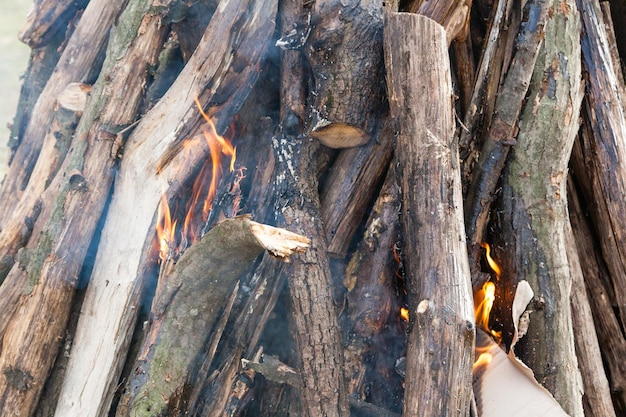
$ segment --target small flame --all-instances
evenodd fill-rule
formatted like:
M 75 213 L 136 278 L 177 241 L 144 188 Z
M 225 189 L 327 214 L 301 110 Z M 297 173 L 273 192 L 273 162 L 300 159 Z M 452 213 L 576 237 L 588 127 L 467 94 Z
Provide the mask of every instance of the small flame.
M 409 322 L 409 311 L 407 308 L 403 307 L 400 310 L 400 316 L 405 322 Z
M 489 325 L 491 312 L 495 299 L 496 284 L 492 281 L 488 281 L 474 294 L 475 314 L 475 318 L 477 326 L 488 332 L 499 342 L 503 333 L 490 329 Z M 500 279 L 501 270 L 499 266 L 491 256 L 491 251 L 490 246 L 486 243 L 481 243 L 481 247 L 485 248 L 487 261 L 494 273 L 497 281 Z
M 487 365 L 492 361 L 493 357 L 491 353 L 487 352 L 482 352 L 479 356 L 474 363 L 473 366 L 474 371 L 475 371 L 481 367 Z
M 165 194 L 163 194 L 160 203 L 159 203 L 157 215 L 159 220 L 156 226 L 157 234 L 159 245 L 159 258 L 163 261 L 168 257 L 170 250 L 170 246 L 174 244 L 176 226 L 176 222 L 172 222 L 169 205 Z

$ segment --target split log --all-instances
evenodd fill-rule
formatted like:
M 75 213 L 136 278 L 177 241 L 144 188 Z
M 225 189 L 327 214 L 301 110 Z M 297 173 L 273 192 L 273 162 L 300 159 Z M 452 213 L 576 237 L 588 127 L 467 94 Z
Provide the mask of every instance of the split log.
M 145 81 L 144 66 L 155 62 L 166 32 L 161 18 L 148 13 L 151 2 L 136 1 L 119 18 L 128 31 L 118 31 L 112 38 L 109 49 L 110 59 L 104 64 L 101 81 L 95 85 L 94 94 L 98 99 L 91 102 L 76 133 L 71 155 L 66 157 L 62 174 L 56 176 L 50 189 L 56 193 L 37 220 L 31 240 L 18 263 L 13 266 L 2 288 L 14 297 L 1 300 L 7 307 L 2 314 L 11 315 L 9 320 L 3 321 L 2 329 L 6 328 L 0 360 L 0 369 L 5 370 L 1 393 L 3 410 L 21 410 L 29 414 L 34 408 L 57 353 L 67 322 L 78 276 L 90 242 L 109 195 L 116 155 L 111 156 L 112 134 L 109 130 L 133 121 L 142 95 L 141 86 Z M 49 178 L 43 175 L 52 175 L 58 162 L 54 159 L 36 167 L 51 166 L 51 172 L 42 172 L 35 190 L 29 187 L 28 191 L 32 193 L 39 187 L 47 184 Z M 57 138 L 51 134 L 47 141 L 50 154 L 54 155 Z M 25 201 L 34 201 L 38 196 L 31 195 L 18 203 L 18 207 Z M 111 91 L 125 91 L 126 95 L 116 96 Z M 141 75 L 136 75 L 137 65 L 141 68 Z M 22 288 L 23 293 L 16 292 L 14 288 Z M 54 320 L 48 314 L 54 311 Z
M 190 385 L 199 356 L 210 333 L 237 282 L 264 248 L 276 257 L 287 258 L 294 253 L 302 252 L 308 245 L 308 239 L 283 230 L 253 222 L 245 217 L 237 217 L 218 224 L 198 242 L 185 251 L 181 257 L 162 279 L 166 281 L 167 291 L 158 292 L 153 302 L 153 315 L 151 324 L 141 352 L 128 383 L 127 393 L 123 396 L 118 407 L 117 416 L 134 416 L 187 415 L 187 400 L 191 390 Z
M 584 194 L 585 198 L 595 203 L 588 208 L 597 228 L 604 259 L 609 270 L 622 328 L 626 328 L 626 218 L 623 214 L 626 210 L 626 202 L 623 197 L 626 193 L 626 119 L 619 95 L 618 81 L 614 71 L 615 66 L 611 61 L 611 56 L 600 9 L 597 1 L 576 1 L 581 12 L 583 24 L 582 54 L 587 84 L 584 116 L 593 134 L 580 136 L 582 149 L 584 172 L 576 173 L 580 179 L 589 178 L 590 194 Z
M 391 114 L 396 121 L 398 130 L 397 157 L 401 171 L 402 207 L 402 222 L 405 241 L 406 275 L 411 322 L 408 337 L 404 408 L 404 415 L 439 415 L 443 409 L 449 415 L 466 416 L 470 407 L 472 362 L 474 342 L 474 321 L 470 279 L 465 242 L 457 148 L 453 141 L 454 123 L 452 112 L 452 91 L 445 30 L 436 22 L 419 15 L 389 13 L 385 19 L 385 53 Z
M 82 311 L 56 414 L 67 416 L 91 416 L 106 415 L 121 371 L 136 318 L 143 281 L 137 274 L 145 240 L 154 234 L 153 216 L 162 193 L 170 187 L 169 180 L 175 180 L 171 187 L 179 187 L 186 173 L 193 170 L 206 156 L 206 149 L 198 148 L 190 152 L 181 152 L 186 139 L 192 137 L 201 124 L 200 115 L 192 99 L 196 95 L 200 102 L 212 105 L 209 115 L 217 119 L 216 130 L 222 133 L 230 123 L 257 78 L 259 63 L 273 30 L 273 21 L 276 11 L 276 2 L 233 0 L 220 3 L 195 52 L 173 85 L 161 99 L 141 120 L 129 138 L 125 150 L 95 263 L 94 270 L 84 301 L 89 308 Z M 92 370 L 85 375 L 85 367 Z
M 572 280 L 567 256 L 566 227 L 568 221 L 566 193 L 567 166 L 575 136 L 579 128 L 578 119 L 583 93 L 581 78 L 579 31 L 580 27 L 579 14 L 573 0 L 543 6 L 552 10 L 545 23 L 544 41 L 537 59 L 529 86 L 528 99 L 520 117 L 519 132 L 502 181 L 503 221 L 502 242 L 507 262 L 502 265 L 504 274 L 508 279 L 500 281 L 503 287 L 512 286 L 521 279 L 527 280 L 535 292 L 530 325 L 526 336 L 519 345 L 518 353 L 525 363 L 533 370 L 538 381 L 544 385 L 571 416 L 583 416 L 581 399 L 582 387 L 575 353 L 570 301 Z M 510 305 L 505 293 L 502 304 Z
M 287 275 L 292 308 L 291 320 L 295 333 L 295 339 L 299 354 L 299 368 L 303 385 L 300 401 L 304 414 L 313 417 L 349 417 L 349 410 L 343 371 L 343 358 L 336 310 L 333 301 L 332 282 L 325 238 L 321 221 L 317 179 L 315 165 L 317 159 L 316 152 L 320 145 L 318 141 L 303 135 L 303 123 L 306 118 L 303 105 L 305 101 L 302 59 L 298 51 L 283 51 L 281 59 L 281 124 L 273 140 L 276 168 L 276 191 L 275 214 L 278 225 L 311 238 L 311 247 L 304 255 L 295 257 L 292 264 L 282 270 Z M 303 11 L 296 1 L 285 3 L 289 10 L 283 31 L 288 30 L 290 22 L 296 22 Z M 335 19 L 339 16 L 329 15 L 328 18 Z
M 450 45 L 452 41 L 463 35 L 468 29 L 469 17 L 469 11 L 471 7 L 471 0 L 436 0 L 432 1 L 426 0 L 413 0 L 409 5 L 407 11 L 423 15 L 432 19 L 442 25 L 445 29 L 448 43 Z

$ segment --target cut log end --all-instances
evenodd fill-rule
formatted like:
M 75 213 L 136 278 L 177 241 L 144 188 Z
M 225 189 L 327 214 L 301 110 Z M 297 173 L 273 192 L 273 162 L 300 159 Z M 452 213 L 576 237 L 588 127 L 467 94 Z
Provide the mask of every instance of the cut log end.
M 357 147 L 366 144 L 369 140 L 371 136 L 361 129 L 344 123 L 333 123 L 317 128 L 311 132 L 311 136 L 317 139 L 325 146 L 335 149 L 343 149 Z
M 289 261 L 289 256 L 298 253 L 304 252 L 310 245 L 310 239 L 284 229 L 274 227 L 252 221 L 249 221 L 251 231 L 261 246 L 271 254 L 271 255 L 287 262 Z

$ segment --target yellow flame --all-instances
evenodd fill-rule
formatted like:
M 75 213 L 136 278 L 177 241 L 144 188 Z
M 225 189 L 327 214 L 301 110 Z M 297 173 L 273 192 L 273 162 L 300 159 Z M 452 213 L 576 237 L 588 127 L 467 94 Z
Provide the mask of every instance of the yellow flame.
M 487 365 L 492 361 L 493 357 L 489 352 L 484 352 L 479 355 L 479 356 L 474 363 L 473 366 L 474 371 L 483 366 Z
M 481 243 L 481 247 L 485 249 L 486 251 L 486 258 L 488 263 L 490 267 L 494 272 L 496 276 L 496 280 L 500 280 L 501 270 L 499 266 L 493 259 L 491 256 L 491 249 L 489 244 L 485 243 Z
M 402 307 L 400 310 L 400 316 L 405 322 L 409 322 L 409 310 L 406 308 Z
M 176 225 L 176 221 L 172 223 L 169 205 L 165 194 L 164 192 L 158 207 L 157 216 L 159 220 L 156 226 L 159 248 L 159 259 L 164 260 L 169 256 L 170 246 L 174 244 Z

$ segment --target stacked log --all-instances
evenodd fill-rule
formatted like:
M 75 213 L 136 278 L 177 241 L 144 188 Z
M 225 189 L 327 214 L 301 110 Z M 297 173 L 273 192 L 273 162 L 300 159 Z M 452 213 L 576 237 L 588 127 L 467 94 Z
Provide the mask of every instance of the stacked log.
M 278 415 L 328 416 L 479 415 L 489 394 L 474 388 L 499 385 L 491 371 L 487 385 L 472 364 L 483 345 L 497 358 L 522 370 L 514 354 L 531 367 L 542 391 L 571 416 L 621 416 L 626 410 L 625 270 L 626 116 L 622 68 L 624 8 L 621 2 L 568 0 L 380 1 L 210 0 L 44 1 L 36 3 L 19 36 L 33 51 L 12 133 L 10 168 L 0 188 L 0 415 L 44 416 L 167 415 L 253 416 Z M 202 212 L 195 200 L 206 172 L 214 172 L 215 196 L 189 236 L 173 229 L 169 239 L 155 237 L 168 201 L 174 222 L 184 223 L 185 211 Z M 476 331 L 472 294 L 480 294 L 486 280 L 496 283 L 494 307 L 482 330 Z M 513 302 L 520 281 L 534 291 L 527 330 L 518 326 L 520 307 Z M 227 163 L 210 157 L 231 138 L 232 174 Z M 496 278 L 484 257 L 487 240 L 501 269 Z

